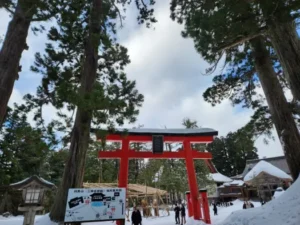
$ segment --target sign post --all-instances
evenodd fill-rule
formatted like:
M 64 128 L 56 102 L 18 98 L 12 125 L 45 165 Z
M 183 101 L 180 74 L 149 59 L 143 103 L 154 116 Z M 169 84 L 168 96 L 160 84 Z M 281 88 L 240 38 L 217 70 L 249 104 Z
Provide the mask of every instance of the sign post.
M 87 188 L 89 189 L 81 188 L 75 188 L 73 189 L 69 189 L 66 208 L 66 212 L 64 221 L 65 223 L 80 222 L 87 222 L 108 221 L 112 221 L 116 220 L 125 221 L 126 209 L 126 188 Z

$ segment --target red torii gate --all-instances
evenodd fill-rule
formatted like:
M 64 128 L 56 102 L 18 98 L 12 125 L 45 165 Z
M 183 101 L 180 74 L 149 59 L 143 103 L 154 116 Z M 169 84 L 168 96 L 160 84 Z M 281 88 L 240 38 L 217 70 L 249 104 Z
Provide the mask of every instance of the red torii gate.
M 199 152 L 192 149 L 191 144 L 194 143 L 208 143 L 212 142 L 215 135 L 218 135 L 218 132 L 209 128 L 201 128 L 197 129 L 135 129 L 123 130 L 119 129 L 110 134 L 106 135 L 106 141 L 121 142 L 122 146 L 120 150 L 112 151 L 99 151 L 99 158 L 106 159 L 111 159 L 120 158 L 118 185 L 123 188 L 127 188 L 128 180 L 128 175 L 129 159 L 137 158 L 142 159 L 171 159 L 169 158 L 178 159 L 186 159 L 186 166 L 190 191 L 188 195 L 189 216 L 194 216 L 194 219 L 198 220 L 203 219 L 206 223 L 210 224 L 210 220 L 209 209 L 206 192 L 201 191 L 201 197 L 199 197 L 199 193 L 195 171 L 194 164 L 194 159 L 204 159 L 206 162 L 213 157 L 210 152 Z M 163 137 L 163 143 L 183 143 L 183 149 L 176 152 L 165 152 L 163 151 L 159 154 L 151 152 L 141 151 L 138 152 L 129 148 L 129 142 L 140 142 L 144 143 L 153 141 L 153 137 L 158 135 Z M 203 218 L 201 211 L 201 203 L 203 207 Z M 209 163 L 207 163 L 210 169 Z

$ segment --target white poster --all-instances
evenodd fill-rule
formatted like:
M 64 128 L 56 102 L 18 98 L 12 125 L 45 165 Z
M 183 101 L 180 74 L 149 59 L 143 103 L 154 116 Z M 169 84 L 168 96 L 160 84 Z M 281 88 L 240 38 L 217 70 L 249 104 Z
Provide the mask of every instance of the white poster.
M 79 188 L 77 189 L 69 189 L 67 201 L 65 218 L 65 222 L 76 222 L 99 221 L 125 219 L 126 199 L 126 188 Z

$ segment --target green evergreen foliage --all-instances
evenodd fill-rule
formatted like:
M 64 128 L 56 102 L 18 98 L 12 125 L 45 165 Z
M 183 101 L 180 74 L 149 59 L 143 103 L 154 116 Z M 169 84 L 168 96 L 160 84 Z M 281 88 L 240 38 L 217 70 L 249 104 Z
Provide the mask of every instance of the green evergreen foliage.
M 14 182 L 17 182 L 33 175 L 44 175 L 42 170 L 45 163 L 47 163 L 47 158 L 51 153 L 56 145 L 56 143 L 51 141 L 55 140 L 54 133 L 47 133 L 52 128 L 46 129 L 48 128 L 33 127 L 28 123 L 27 116 L 28 111 L 24 105 L 15 105 L 13 109 L 9 109 L 3 126 L 0 131 L 0 185 L 7 185 Z
M 246 164 L 246 160 L 253 159 L 258 159 L 257 149 L 254 145 L 254 139 L 245 129 L 241 129 L 235 132 L 231 132 L 225 137 L 217 137 L 212 143 L 207 146 L 207 151 L 211 152 L 213 156 L 212 160 L 218 171 L 223 174 L 227 176 L 234 176 L 242 173 L 244 169 Z
M 101 155 L 102 147 L 101 143 L 97 142 L 93 142 L 89 147 L 88 152 L 87 150 L 87 155 L 85 167 L 84 182 L 95 183 L 116 183 L 117 181 L 118 174 L 119 168 L 119 160 L 117 159 L 109 160 L 111 159 L 99 159 L 99 152 Z M 105 149 L 107 151 L 111 151 L 115 150 L 120 149 L 120 144 L 118 143 L 113 143 L 111 144 L 106 144 Z
M 298 11 L 299 4 L 294 1 L 282 2 L 284 1 L 239 1 L 229 0 L 197 1 L 173 0 L 171 4 L 171 17 L 172 19 L 184 24 L 183 37 L 188 37 L 193 39 L 196 49 L 202 56 L 207 61 L 213 65 L 206 72 L 209 74 L 215 72 L 217 67 L 223 63 L 223 68 L 220 74 L 215 75 L 213 79 L 213 85 L 204 92 L 203 96 L 205 100 L 213 105 L 219 104 L 225 99 L 229 99 L 233 105 L 240 105 L 247 108 L 253 108 L 255 112 L 247 126 L 247 130 L 252 130 L 253 136 L 258 136 L 262 134 L 267 135 L 270 139 L 273 126 L 269 111 L 264 102 L 264 98 L 256 92 L 260 86 L 260 82 L 257 76 L 251 49 L 248 41 L 258 36 L 267 37 L 270 28 L 266 24 L 273 22 L 276 17 L 282 23 L 292 21 L 299 16 L 298 12 L 291 15 L 292 10 Z M 278 57 L 273 48 L 272 42 L 269 38 L 265 38 L 268 50 L 273 61 L 273 66 L 283 89 L 290 88 L 280 63 Z M 277 7 L 283 3 L 284 7 Z M 265 8 L 265 12 L 261 9 Z

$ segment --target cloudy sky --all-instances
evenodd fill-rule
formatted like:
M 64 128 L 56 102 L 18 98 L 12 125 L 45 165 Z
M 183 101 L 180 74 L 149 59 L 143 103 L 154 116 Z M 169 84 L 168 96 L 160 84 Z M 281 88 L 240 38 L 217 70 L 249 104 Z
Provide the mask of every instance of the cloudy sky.
M 233 108 L 228 100 L 219 105 L 214 108 L 203 100 L 202 94 L 212 83 L 212 76 L 207 76 L 203 75 L 208 65 L 195 50 L 191 39 L 183 39 L 180 34 L 182 27 L 169 18 L 169 8 L 168 1 L 160 1 L 155 7 L 157 22 L 151 30 L 137 24 L 134 14 L 129 10 L 124 26 L 119 33 L 119 42 L 128 48 L 131 62 L 126 71 L 129 78 L 137 81 L 137 88 L 145 96 L 145 100 L 140 112 L 137 123 L 148 128 L 177 128 L 181 127 L 182 120 L 187 117 L 197 121 L 199 126 L 212 128 L 219 131 L 219 135 L 224 135 L 241 127 L 249 121 L 252 111 L 239 108 Z M 9 103 L 11 106 L 15 102 L 21 102 L 23 94 L 30 93 L 34 93 L 42 78 L 37 74 L 30 72 L 30 66 L 33 62 L 35 52 L 42 52 L 46 41 L 45 34 L 36 36 L 30 33 L 27 41 L 29 46 L 29 50 L 23 53 L 21 62 L 22 66 L 22 72 L 19 80 L 15 83 L 15 87 Z M 259 138 L 256 143 L 260 157 L 270 157 L 284 155 L 276 134 L 274 131 L 275 141 L 271 141 L 267 146 L 263 142 L 263 138 Z M 4 11 L 0 11 L 0 17 L 2 21 L 0 24 L 0 37 L 5 34 L 9 20 L 9 15 Z M 50 107 L 44 109 L 44 114 L 49 122 L 55 115 L 55 110 Z

